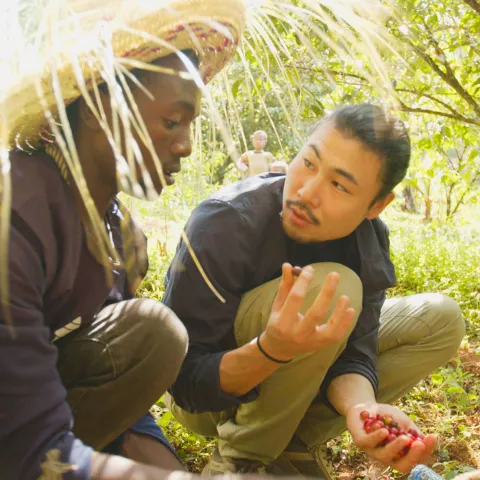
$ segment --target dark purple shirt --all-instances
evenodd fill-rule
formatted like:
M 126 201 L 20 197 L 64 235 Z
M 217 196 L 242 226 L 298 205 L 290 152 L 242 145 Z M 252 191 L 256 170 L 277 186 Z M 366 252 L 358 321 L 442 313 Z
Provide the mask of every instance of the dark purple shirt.
M 0 312 L 0 477 L 10 480 L 28 480 L 37 478 L 46 452 L 52 449 L 60 449 L 62 462 L 77 465 L 77 469 L 63 476 L 70 479 L 90 479 L 89 466 L 91 450 L 71 433 L 72 415 L 66 400 L 66 392 L 56 368 L 57 350 L 52 342 L 53 332 L 81 316 L 82 323 L 89 322 L 102 305 L 109 291 L 102 266 L 93 259 L 86 246 L 83 229 L 71 190 L 62 178 L 53 160 L 43 152 L 32 155 L 16 152 L 11 154 L 12 169 L 11 174 L 13 195 L 9 250 L 9 306 L 14 330 L 6 327 L 4 311 Z

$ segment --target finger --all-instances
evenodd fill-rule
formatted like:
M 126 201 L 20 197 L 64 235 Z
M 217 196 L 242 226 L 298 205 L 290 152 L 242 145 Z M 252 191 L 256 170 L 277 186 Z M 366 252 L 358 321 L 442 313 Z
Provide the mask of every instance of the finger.
M 355 442 L 358 447 L 366 451 L 375 449 L 388 437 L 389 433 L 387 429 L 383 428 L 369 433 L 363 433 L 355 438 Z
M 286 318 L 297 319 L 299 311 L 303 303 L 307 291 L 313 275 L 313 268 L 310 266 L 306 266 L 302 271 L 298 278 L 294 283 L 289 292 L 282 308 L 282 318 Z
M 333 321 L 329 320 L 329 323 L 324 325 L 316 326 L 315 340 L 317 343 L 317 348 L 322 348 L 328 345 L 334 344 L 340 341 L 347 336 L 352 327 L 355 316 L 355 310 L 352 308 L 348 308 L 340 314 L 338 318 Z
M 347 296 L 341 296 L 338 300 L 334 311 L 325 324 L 317 327 L 317 331 L 323 331 L 323 334 L 327 337 L 337 338 L 337 341 L 342 338 L 343 338 L 351 326 L 351 324 L 355 315 L 355 311 L 353 308 L 349 308 L 350 300 Z
M 322 289 L 310 308 L 305 315 L 305 320 L 313 325 L 317 325 L 323 323 L 329 310 L 339 282 L 340 280 L 340 275 L 336 272 L 330 272 L 327 276 L 322 286 Z
M 412 443 L 410 448 L 406 454 L 400 459 L 395 461 L 392 465 L 398 470 L 404 473 L 410 472 L 412 468 L 416 465 L 424 462 L 429 456 L 426 452 L 426 446 L 422 441 L 418 440 Z
M 302 270 L 302 268 L 298 266 L 294 266 L 296 267 L 293 267 L 293 272 L 294 276 L 298 276 L 297 277 L 301 274 Z
M 425 452 L 427 456 L 427 457 L 433 454 L 434 451 L 438 440 L 436 435 L 434 435 L 430 434 L 423 438 L 423 442 L 425 446 Z
M 410 445 L 410 438 L 406 435 L 400 435 L 397 439 L 383 447 L 386 462 L 391 465 L 395 464 L 395 468 L 404 463 L 403 459 L 406 453 L 405 449 Z
M 294 282 L 293 267 L 288 263 L 284 263 L 282 266 L 282 275 L 278 291 L 272 306 L 272 311 L 278 311 L 282 308 L 290 290 L 292 287 Z

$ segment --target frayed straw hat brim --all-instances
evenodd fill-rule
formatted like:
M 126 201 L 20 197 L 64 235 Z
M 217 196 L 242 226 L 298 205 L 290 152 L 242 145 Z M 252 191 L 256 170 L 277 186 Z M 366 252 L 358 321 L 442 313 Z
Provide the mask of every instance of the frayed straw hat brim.
M 45 112 L 51 111 L 54 117 L 60 92 L 63 104 L 67 106 L 81 96 L 81 84 L 87 89 L 91 89 L 93 84 L 102 83 L 112 66 L 130 69 L 149 63 L 179 50 L 193 49 L 196 53 L 200 63 L 199 70 L 205 84 L 224 67 L 234 54 L 244 26 L 245 8 L 243 0 L 189 0 L 179 1 L 157 0 L 129 2 L 116 0 L 102 1 L 101 11 L 92 8 L 90 17 L 85 14 L 85 4 L 96 3 L 89 0 L 85 1 L 71 0 L 72 4 L 82 4 L 82 15 L 71 15 L 62 23 L 58 22 L 59 30 L 50 41 L 38 45 L 44 50 L 35 52 L 42 57 L 42 63 L 14 84 L 5 95 L 1 105 L 3 117 L 8 123 L 10 148 L 35 149 L 41 147 L 48 132 Z M 143 3 L 148 4 L 143 10 L 137 7 Z M 131 3 L 136 4 L 136 11 L 132 11 Z

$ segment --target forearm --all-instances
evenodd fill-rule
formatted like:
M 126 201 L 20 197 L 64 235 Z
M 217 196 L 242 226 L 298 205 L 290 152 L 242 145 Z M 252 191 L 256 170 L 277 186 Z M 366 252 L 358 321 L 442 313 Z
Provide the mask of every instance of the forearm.
M 236 163 L 237 167 L 240 171 L 244 171 L 248 169 L 248 163 L 247 159 L 243 154 L 238 160 Z
M 363 376 L 358 374 L 345 374 L 332 380 L 327 390 L 327 397 L 330 402 L 339 413 L 345 416 L 352 407 L 363 404 L 373 403 L 376 401 L 373 387 L 369 380 Z
M 154 467 L 140 464 L 124 457 L 102 454 L 97 452 L 93 452 L 91 458 L 91 480 L 122 480 L 126 479 L 135 480 L 160 480 L 168 478 L 173 472 L 164 470 Z M 176 471 L 174 476 L 179 479 L 182 472 Z
M 248 392 L 258 385 L 279 368 L 280 364 L 270 360 L 261 353 L 257 346 L 255 338 L 252 342 L 229 352 L 224 355 L 220 364 L 220 385 L 223 391 L 231 395 L 240 396 Z M 262 342 L 263 335 L 260 338 Z

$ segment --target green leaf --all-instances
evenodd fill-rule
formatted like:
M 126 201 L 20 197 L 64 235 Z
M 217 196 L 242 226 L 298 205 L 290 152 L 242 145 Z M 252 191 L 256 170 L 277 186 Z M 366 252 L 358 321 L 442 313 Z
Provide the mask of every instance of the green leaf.
M 440 133 L 435 133 L 433 137 L 434 141 L 436 145 L 441 145 L 443 141 L 443 135 Z
M 450 394 L 459 393 L 464 393 L 464 389 L 460 387 L 450 387 L 445 391 Z
M 474 159 L 478 157 L 480 152 L 478 150 L 474 149 L 472 149 L 469 155 L 469 163 L 473 162 Z
M 431 376 L 431 382 L 434 384 L 442 384 L 444 381 L 444 377 L 440 374 L 436 373 Z
M 166 411 L 162 416 L 157 422 L 160 426 L 165 427 L 168 425 L 173 418 L 173 414 L 169 411 Z
M 237 98 L 238 93 L 240 85 L 242 84 L 244 80 L 243 78 L 238 78 L 233 84 L 231 89 L 233 97 L 236 98 Z
M 424 149 L 428 150 L 432 148 L 432 142 L 430 138 L 422 138 L 418 143 L 418 147 Z
M 472 87 L 476 87 L 474 86 L 480 85 L 480 75 L 474 82 L 472 85 Z
M 445 126 L 443 127 L 442 128 L 442 132 L 446 137 L 451 138 L 452 136 L 452 132 L 450 128 L 451 127 Z

